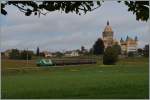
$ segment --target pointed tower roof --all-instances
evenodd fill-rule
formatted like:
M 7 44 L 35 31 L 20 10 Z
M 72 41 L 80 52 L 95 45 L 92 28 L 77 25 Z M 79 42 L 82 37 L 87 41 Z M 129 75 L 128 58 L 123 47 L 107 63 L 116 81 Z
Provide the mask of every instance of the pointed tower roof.
M 107 21 L 107 24 L 104 30 L 104 32 L 107 32 L 105 33 L 109 32 L 113 32 L 111 26 L 109 25 L 109 21 Z
M 107 21 L 107 25 L 109 25 L 109 21 Z
M 120 42 L 124 42 L 124 41 L 121 36 Z
M 126 41 L 128 41 L 129 37 L 127 34 Z
M 135 37 L 135 41 L 138 41 L 138 37 L 136 35 Z

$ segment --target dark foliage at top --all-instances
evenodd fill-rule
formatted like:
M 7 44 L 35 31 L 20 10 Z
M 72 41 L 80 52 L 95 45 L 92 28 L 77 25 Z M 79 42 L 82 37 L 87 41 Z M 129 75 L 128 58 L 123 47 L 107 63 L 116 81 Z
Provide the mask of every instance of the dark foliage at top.
M 4 9 L 6 5 L 13 5 L 17 7 L 21 12 L 25 13 L 26 16 L 30 16 L 33 12 L 35 15 L 39 14 L 39 15 L 41 14 L 46 15 L 46 13 L 43 13 L 44 11 L 45 10 L 50 12 L 58 10 L 62 12 L 68 13 L 71 12 L 75 12 L 75 13 L 80 15 L 82 11 L 83 12 L 86 13 L 87 11 L 91 11 L 101 6 L 100 1 L 95 2 L 91 1 L 7 1 L 9 2 L 2 3 L 2 9 L 1 7 L 2 14 L 6 15 L 7 13 L 8 12 Z
M 135 13 L 136 16 L 136 20 L 142 20 L 142 21 L 146 20 L 146 22 L 149 18 L 149 1 L 123 1 L 126 3 L 124 4 L 128 6 L 128 11 L 132 11 L 134 15 Z
M 88 11 L 92 11 L 97 8 L 99 8 L 104 1 L 101 0 L 96 2 L 94 1 L 3 1 L 1 4 L 1 12 L 3 15 L 7 15 L 6 6 L 12 5 L 16 7 L 27 16 L 30 16 L 32 14 L 40 16 L 41 14 L 44 15 L 45 15 L 50 12 L 58 10 L 59 11 L 67 13 L 73 12 L 80 15 L 82 14 L 86 14 Z M 128 11 L 134 12 L 132 13 L 136 15 L 136 20 L 147 21 L 149 17 L 149 1 L 122 1 L 127 6 L 128 6 Z M 118 2 L 122 2 L 120 1 L 118 1 Z

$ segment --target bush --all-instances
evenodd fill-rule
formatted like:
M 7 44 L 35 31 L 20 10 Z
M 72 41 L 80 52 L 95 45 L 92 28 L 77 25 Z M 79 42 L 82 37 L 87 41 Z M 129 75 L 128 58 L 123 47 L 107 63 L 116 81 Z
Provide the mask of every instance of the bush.
M 135 56 L 134 52 L 128 52 L 128 57 L 134 57 Z
M 145 57 L 149 57 L 149 45 L 145 45 L 143 54 L 144 54 Z
M 118 53 L 115 48 L 111 47 L 110 47 L 106 48 L 106 49 L 104 53 L 103 60 L 103 64 L 108 65 L 115 64 L 118 60 Z
M 22 60 L 26 60 L 28 57 L 28 60 L 31 60 L 32 59 L 33 51 L 29 51 L 23 50 L 25 51 L 20 51 L 17 49 L 12 49 L 12 50 L 9 54 L 9 58 L 11 59 Z
M 32 57 L 33 53 L 29 51 L 25 51 L 25 50 L 21 52 L 20 55 L 20 59 L 24 60 L 28 60 L 26 59 L 30 60 L 32 59 Z
M 118 53 L 119 56 L 121 53 L 121 46 L 117 44 L 116 44 L 112 46 L 114 47 L 112 48 L 114 48 L 116 53 Z
M 11 49 L 13 50 L 9 53 L 9 58 L 12 59 L 20 59 L 20 55 L 19 50 L 15 49 Z
M 139 48 L 137 50 L 137 54 L 141 56 L 143 55 L 143 49 Z
M 57 52 L 55 53 L 56 57 L 62 57 L 63 55 L 63 53 L 59 52 Z

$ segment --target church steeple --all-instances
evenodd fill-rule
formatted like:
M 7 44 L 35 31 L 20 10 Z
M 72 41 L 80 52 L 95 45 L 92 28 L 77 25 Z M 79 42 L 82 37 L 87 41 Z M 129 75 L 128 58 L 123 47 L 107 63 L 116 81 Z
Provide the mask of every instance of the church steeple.
M 129 37 L 127 34 L 126 41 L 128 41 Z
M 123 42 L 123 40 L 121 36 L 120 42 Z
M 138 37 L 136 35 L 135 37 L 135 41 L 138 41 Z
M 109 21 L 107 21 L 107 25 L 109 25 Z
M 107 33 L 104 35 L 108 34 L 106 35 L 110 34 L 108 35 L 113 35 L 113 32 L 111 26 L 109 25 L 109 21 L 107 21 L 107 24 L 104 30 L 104 33 Z

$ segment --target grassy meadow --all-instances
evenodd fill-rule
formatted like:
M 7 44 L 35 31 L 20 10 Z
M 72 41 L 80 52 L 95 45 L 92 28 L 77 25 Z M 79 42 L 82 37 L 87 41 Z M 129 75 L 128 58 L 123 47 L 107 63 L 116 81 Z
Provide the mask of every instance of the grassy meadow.
M 19 98 L 45 98 L 43 99 L 55 98 L 59 99 L 61 98 L 65 99 L 70 98 L 91 99 L 89 98 L 106 99 L 110 99 L 108 98 L 114 99 L 118 98 L 119 99 L 129 99 L 133 98 L 135 99 L 137 98 L 142 99 L 149 98 L 149 65 L 148 58 L 123 58 L 119 60 L 119 62 L 115 65 L 103 65 L 101 60 L 96 64 L 77 65 L 57 66 L 47 68 L 43 67 L 38 68 L 35 64 L 35 60 L 31 60 L 27 66 L 26 61 L 12 60 L 8 60 L 2 59 L 2 74 L 1 91 L 1 95 L 3 99 L 7 99 L 12 98 L 14 99 Z

